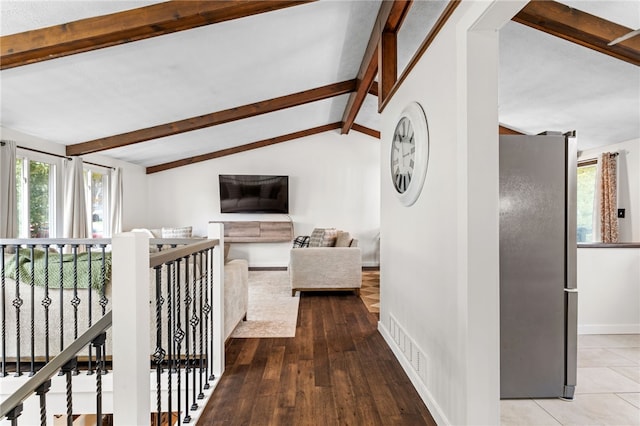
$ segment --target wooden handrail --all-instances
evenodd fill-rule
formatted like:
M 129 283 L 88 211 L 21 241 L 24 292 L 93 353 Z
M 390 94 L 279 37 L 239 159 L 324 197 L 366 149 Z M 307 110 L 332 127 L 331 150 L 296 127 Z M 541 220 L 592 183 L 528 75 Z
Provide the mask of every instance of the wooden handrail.
M 66 348 L 57 356 L 49 362 L 32 377 L 3 402 L 0 405 L 0 419 L 5 417 L 11 411 L 34 393 L 38 387 L 55 375 L 67 362 L 74 358 L 76 354 L 82 350 L 98 336 L 112 326 L 112 311 L 109 311 L 93 325 Z

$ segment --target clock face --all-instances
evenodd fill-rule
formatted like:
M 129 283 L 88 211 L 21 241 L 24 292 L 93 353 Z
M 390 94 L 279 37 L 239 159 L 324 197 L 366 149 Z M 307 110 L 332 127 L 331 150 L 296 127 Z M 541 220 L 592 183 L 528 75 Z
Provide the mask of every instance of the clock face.
M 393 135 L 390 154 L 391 178 L 398 199 L 406 206 L 413 205 L 419 196 L 425 180 L 429 156 L 429 136 L 426 116 L 421 106 L 417 102 L 412 102 L 404 109 L 397 122 Z
M 404 193 L 408 188 L 414 173 L 416 149 L 414 132 L 412 124 L 408 117 L 402 117 L 394 130 L 391 158 L 392 176 L 395 189 L 400 193 Z

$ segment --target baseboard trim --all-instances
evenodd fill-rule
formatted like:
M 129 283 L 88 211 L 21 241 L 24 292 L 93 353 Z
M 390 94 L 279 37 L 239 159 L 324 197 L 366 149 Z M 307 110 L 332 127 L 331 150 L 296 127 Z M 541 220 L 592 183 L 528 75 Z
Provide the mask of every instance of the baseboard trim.
M 451 424 L 439 405 L 435 400 L 423 381 L 419 377 L 403 354 L 400 348 L 392 337 L 389 331 L 382 322 L 378 321 L 378 330 L 381 334 L 408 377 L 429 411 L 438 425 L 449 425 Z
M 601 334 L 640 334 L 640 324 L 585 324 L 583 325 L 578 325 L 578 335 Z
M 285 271 L 289 268 L 285 266 L 250 266 L 249 269 L 251 271 Z M 364 271 L 377 271 L 381 270 L 379 266 L 363 266 L 362 269 Z
M 270 266 L 272 267 L 266 266 L 261 266 L 263 267 L 257 266 L 251 266 L 247 269 L 250 271 L 286 271 L 289 269 L 285 266 Z

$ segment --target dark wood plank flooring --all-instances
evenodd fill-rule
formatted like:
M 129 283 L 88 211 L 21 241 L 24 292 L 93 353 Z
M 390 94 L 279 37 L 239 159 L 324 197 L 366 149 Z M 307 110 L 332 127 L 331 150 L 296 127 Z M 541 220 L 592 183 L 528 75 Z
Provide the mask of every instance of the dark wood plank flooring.
M 226 349 L 226 370 L 199 421 L 200 425 L 436 425 L 433 419 L 391 351 L 377 330 L 378 315 L 369 312 L 357 296 L 347 293 L 301 293 L 296 338 L 231 339 Z

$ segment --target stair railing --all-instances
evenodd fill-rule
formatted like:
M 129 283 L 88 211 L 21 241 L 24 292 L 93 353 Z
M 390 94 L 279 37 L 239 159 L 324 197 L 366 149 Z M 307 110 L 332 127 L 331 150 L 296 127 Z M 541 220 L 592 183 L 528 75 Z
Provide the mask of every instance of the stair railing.
M 77 368 L 77 354 L 84 349 L 91 343 L 96 349 L 96 414 L 98 419 L 102 419 L 102 371 L 104 367 L 104 347 L 106 331 L 112 324 L 112 315 L 110 310 L 85 332 L 74 341 L 30 378 L 10 396 L 0 404 L 0 419 L 5 417 L 10 420 L 12 425 L 18 425 L 18 421 L 23 409 L 23 401 L 35 394 L 40 398 L 40 422 L 43 426 L 47 424 L 47 416 L 46 395 L 51 385 L 51 378 L 61 372 L 66 376 L 67 424 L 71 425 L 73 421 L 73 402 L 72 372 Z

